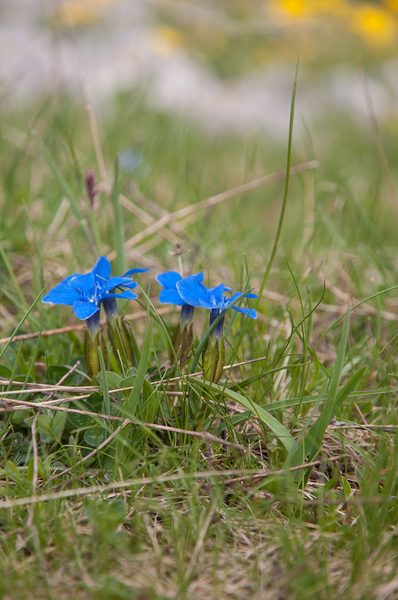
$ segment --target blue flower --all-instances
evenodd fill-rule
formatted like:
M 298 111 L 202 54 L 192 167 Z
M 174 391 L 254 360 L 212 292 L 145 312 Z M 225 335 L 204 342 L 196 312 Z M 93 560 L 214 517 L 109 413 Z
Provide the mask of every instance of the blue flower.
M 137 287 L 137 283 L 132 280 L 129 276 L 135 273 L 147 271 L 149 269 L 132 269 L 126 272 L 123 277 L 110 277 L 111 273 L 111 264 L 105 256 L 101 256 L 95 264 L 91 272 L 83 275 L 79 273 L 71 275 L 64 279 L 44 296 L 41 302 L 54 304 L 72 306 L 75 314 L 78 319 L 87 320 L 100 311 L 100 306 L 103 301 L 114 298 L 136 299 L 137 295 L 131 290 Z M 118 294 L 114 293 L 117 288 L 124 290 Z
M 210 310 L 210 326 L 222 311 L 227 307 L 242 294 L 240 291 L 228 298 L 222 293 L 225 291 L 232 291 L 223 284 L 216 287 L 207 288 L 200 282 L 193 277 L 182 279 L 175 284 L 179 295 L 188 305 L 195 307 L 202 307 Z M 249 309 L 233 306 L 234 310 L 242 313 L 254 319 L 258 318 L 255 309 Z M 221 338 L 223 333 L 223 318 L 212 332 L 212 338 L 216 337 Z M 256 294 L 247 293 L 242 297 L 253 298 L 258 298 Z
M 177 289 L 177 283 L 183 279 L 181 275 L 174 271 L 169 271 L 156 276 L 156 279 L 160 285 L 164 288 L 159 295 L 159 300 L 161 303 L 172 304 L 179 306 L 183 306 L 186 301 L 182 298 Z M 193 278 L 199 282 L 202 282 L 203 278 L 203 272 L 187 277 L 187 279 Z
M 223 291 L 230 291 L 230 288 L 226 288 L 224 284 L 211 288 L 207 288 L 195 278 L 191 277 L 179 280 L 176 284 L 178 295 L 188 304 L 195 307 L 201 307 L 212 310 L 217 310 L 218 314 L 228 306 L 241 295 L 241 292 L 236 293 L 229 298 L 223 295 Z M 258 318 L 255 309 L 249 309 L 233 306 L 232 308 L 236 311 L 243 313 L 253 319 Z M 251 299 L 259 296 L 249 293 L 243 296 Z
M 186 303 L 179 293 L 177 287 L 178 283 L 183 280 L 182 276 L 178 273 L 174 271 L 169 271 L 157 276 L 156 279 L 160 285 L 164 288 L 160 293 L 159 300 L 161 303 L 172 304 L 183 307 L 181 309 L 180 319 L 184 324 L 192 321 L 194 309 L 193 305 Z M 203 272 L 185 278 L 188 279 L 193 279 L 199 282 L 203 281 Z

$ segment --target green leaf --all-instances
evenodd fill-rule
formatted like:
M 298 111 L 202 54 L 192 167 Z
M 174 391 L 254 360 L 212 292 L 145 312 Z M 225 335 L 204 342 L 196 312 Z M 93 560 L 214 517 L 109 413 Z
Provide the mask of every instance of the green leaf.
M 120 389 L 121 388 L 132 388 L 133 385 L 134 387 L 136 375 L 132 375 L 121 380 L 119 384 Z M 123 396 L 127 398 L 132 390 L 125 390 L 122 392 L 120 392 Z
M 31 410 L 19 410 L 14 412 L 10 418 L 11 423 L 15 425 L 20 425 L 24 420 L 29 418 L 32 415 Z
M 100 393 L 96 392 L 94 392 L 88 397 L 86 401 L 92 412 L 101 413 L 103 412 L 104 408 L 103 409 L 104 402 L 103 397 Z
M 122 386 L 120 384 L 123 378 L 118 374 L 111 371 L 105 371 L 108 386 L 108 390 L 113 390 L 117 389 Z M 100 386 L 100 390 L 103 391 L 103 383 L 104 375 L 102 371 L 95 376 Z
M 210 387 L 211 390 L 216 390 L 228 397 L 234 400 L 251 411 L 265 424 L 269 427 L 274 434 L 282 443 L 288 452 L 292 451 L 295 441 L 293 437 L 287 429 L 274 417 L 266 410 L 264 408 L 240 394 L 227 388 L 222 387 L 213 383 Z M 204 384 L 201 380 L 193 379 L 189 379 L 197 383 Z
M 46 415 L 39 415 L 37 422 L 37 430 L 45 434 L 51 438 L 56 439 L 53 431 L 51 425 L 52 425 L 53 417 Z M 26 418 L 26 423 L 30 426 L 32 426 L 35 417 L 33 416 L 27 419 Z
M 93 425 L 94 419 L 92 416 L 78 414 L 76 413 L 68 413 L 69 420 L 73 426 L 77 429 L 83 429 L 89 427 Z M 87 411 L 93 412 L 91 406 L 85 401 L 82 400 L 77 403 L 71 403 L 71 408 Z
M 10 379 L 12 372 L 10 369 L 3 365 L 0 365 L 0 377 L 7 379 Z
M 9 460 L 7 460 L 4 469 L 8 477 L 15 481 L 15 482 L 19 484 L 24 485 L 27 483 L 27 479 L 23 472 L 20 472 L 13 463 Z
M 341 477 L 341 481 L 344 493 L 346 499 L 348 499 L 353 496 L 353 492 L 349 483 L 347 479 L 343 476 Z
M 154 423 L 159 409 L 159 397 L 151 384 L 148 380 L 144 380 L 143 384 L 142 393 L 142 402 L 141 417 L 144 422 Z
M 27 474 L 26 474 L 28 481 L 33 481 L 34 461 L 33 457 L 32 457 L 29 462 L 27 470 Z M 38 459 L 38 473 L 40 477 L 46 478 L 47 474 L 42 461 L 39 456 Z
M 94 426 L 86 430 L 84 434 L 84 439 L 86 443 L 90 446 L 94 447 L 98 447 L 102 443 L 104 442 L 107 437 L 107 432 L 105 428 Z
M 67 413 L 65 412 L 57 411 L 55 414 L 54 418 L 52 419 L 51 428 L 52 431 L 56 440 L 60 441 L 65 425 L 67 418 Z
M 124 413 L 126 417 L 133 418 L 136 414 L 140 394 L 142 390 L 145 377 L 147 370 L 147 366 L 151 348 L 152 326 L 152 321 L 149 321 L 142 350 L 136 378 L 135 381 L 134 386 L 125 404 Z

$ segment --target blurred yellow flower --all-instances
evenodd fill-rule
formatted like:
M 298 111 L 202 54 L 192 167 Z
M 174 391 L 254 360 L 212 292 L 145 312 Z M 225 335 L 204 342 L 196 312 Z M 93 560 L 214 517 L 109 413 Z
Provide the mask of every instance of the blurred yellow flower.
M 386 7 L 395 12 L 398 12 L 398 0 L 384 0 L 383 4 L 384 3 Z
M 184 46 L 184 37 L 178 30 L 167 26 L 159 26 L 151 32 L 151 46 L 156 54 L 167 57 L 170 56 Z
M 281 0 L 281 8 L 287 13 L 291 16 L 299 16 L 303 15 L 306 11 L 306 2 L 303 0 Z
M 104 16 L 103 8 L 108 5 L 113 3 L 118 0 L 66 0 L 58 6 L 54 14 L 54 20 L 56 25 L 60 27 L 72 27 L 89 24 L 97 21 Z
M 370 4 L 363 4 L 353 8 L 351 25 L 354 32 L 364 37 L 370 43 L 376 45 L 383 46 L 391 44 L 397 36 L 397 22 L 393 15 L 386 9 Z
M 348 6 L 346 0 L 273 0 L 265 3 L 265 8 L 271 7 L 272 13 L 285 17 L 298 18 L 315 17 L 325 15 L 331 15 L 337 17 L 345 17 Z

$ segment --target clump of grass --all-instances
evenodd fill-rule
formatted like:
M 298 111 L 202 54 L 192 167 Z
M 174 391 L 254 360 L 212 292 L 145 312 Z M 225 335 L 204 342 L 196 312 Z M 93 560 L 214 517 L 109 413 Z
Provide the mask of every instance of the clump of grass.
M 329 154 L 317 168 L 293 176 L 281 233 L 274 245 L 284 190 L 284 180 L 213 200 L 216 194 L 285 167 L 286 149 L 258 138 L 245 139 L 246 152 L 242 157 L 242 139 L 208 139 L 190 123 L 151 112 L 127 95 L 120 98 L 117 117 L 105 123 L 101 138 L 108 174 L 106 183 L 85 111 L 68 99 L 44 106 L 33 126 L 37 134 L 30 136 L 32 108 L 5 116 L 11 124 L 24 130 L 24 145 L 10 151 L 10 141 L 1 137 L 2 187 L 0 321 L 2 335 L 13 337 L 0 345 L 1 430 L 1 546 L 5 577 L 1 584 L 4 597 L 158 598 L 331 597 L 344 593 L 347 598 L 382 598 L 394 578 L 396 505 L 395 394 L 396 301 L 395 222 L 384 203 L 383 182 L 369 150 L 370 139 L 334 129 Z M 217 385 L 201 377 L 201 341 L 208 325 L 203 314 L 195 318 L 193 355 L 186 361 L 168 360 L 171 336 L 178 317 L 172 309 L 159 306 L 156 282 L 142 275 L 140 305 L 119 307 L 134 326 L 136 363 L 132 369 L 126 357 L 110 351 L 94 381 L 89 380 L 84 366 L 82 333 L 66 308 L 46 309 L 39 301 L 44 285 L 52 286 L 72 272 L 86 272 L 100 252 L 109 255 L 115 248 L 115 230 L 118 241 L 142 238 L 133 246 L 116 248 L 121 271 L 136 265 L 152 268 L 151 276 L 170 268 L 190 273 L 203 269 L 206 286 L 224 281 L 237 289 L 260 291 L 257 322 L 226 313 L 226 367 Z M 142 158 L 130 172 L 120 160 L 117 186 L 109 186 L 114 156 L 128 147 Z M 94 168 L 100 206 L 95 213 L 85 201 L 85 172 Z M 291 143 L 289 154 L 293 166 L 313 158 Z M 169 217 L 190 204 L 193 211 Z M 344 140 L 343 157 L 337 152 Z M 363 180 L 372 194 L 364 193 Z

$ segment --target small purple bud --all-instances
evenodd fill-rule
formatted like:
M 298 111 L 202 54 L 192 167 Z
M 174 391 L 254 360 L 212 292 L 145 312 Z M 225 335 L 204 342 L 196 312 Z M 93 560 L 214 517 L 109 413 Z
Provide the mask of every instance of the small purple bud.
M 86 194 L 91 206 L 92 211 L 95 212 L 99 207 L 98 196 L 98 192 L 93 169 L 90 168 L 87 172 L 85 176 Z

